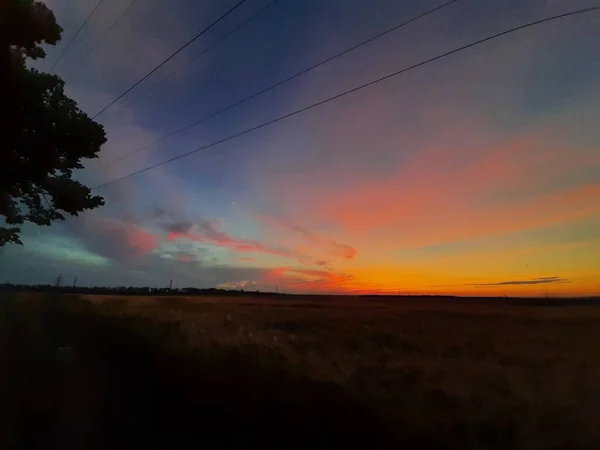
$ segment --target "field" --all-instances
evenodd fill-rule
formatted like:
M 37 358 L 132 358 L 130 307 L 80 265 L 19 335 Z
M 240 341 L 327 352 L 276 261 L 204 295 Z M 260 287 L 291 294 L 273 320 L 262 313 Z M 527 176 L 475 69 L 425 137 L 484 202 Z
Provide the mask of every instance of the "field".
M 498 300 L 408 298 L 404 299 L 364 299 L 348 297 L 91 297 L 21 294 L 16 298 L 3 297 L 0 306 L 0 449 L 211 448 L 317 448 L 502 449 L 600 449 L 600 306 L 570 303 L 552 304 Z

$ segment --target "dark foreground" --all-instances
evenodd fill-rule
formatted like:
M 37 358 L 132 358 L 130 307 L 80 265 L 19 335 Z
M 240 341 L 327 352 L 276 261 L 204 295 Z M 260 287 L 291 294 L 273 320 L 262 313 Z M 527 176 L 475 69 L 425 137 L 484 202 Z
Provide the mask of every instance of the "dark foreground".
M 18 298 L 0 300 L 0 449 L 304 448 L 525 449 L 600 449 L 600 433 L 597 414 L 600 408 L 600 307 L 592 305 L 535 305 L 481 302 L 357 299 L 185 298 L 181 297 L 135 298 L 48 296 L 19 294 Z

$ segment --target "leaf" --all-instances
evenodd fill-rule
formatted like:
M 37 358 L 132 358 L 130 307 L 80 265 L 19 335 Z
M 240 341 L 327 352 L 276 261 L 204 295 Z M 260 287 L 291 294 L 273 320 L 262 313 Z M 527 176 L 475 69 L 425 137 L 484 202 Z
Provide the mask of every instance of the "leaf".
M 51 10 L 41 2 L 29 0 L 3 0 L 0 12 L 1 45 L 4 59 L 0 60 L 1 66 L 2 105 L 7 111 L 3 118 L 6 131 L 0 142 L 0 214 L 7 224 L 21 224 L 26 221 L 41 225 L 49 225 L 56 220 L 64 220 L 65 214 L 76 215 L 85 210 L 97 208 L 105 204 L 101 197 L 92 195 L 91 189 L 73 178 L 73 171 L 84 167 L 83 160 L 97 158 L 102 145 L 106 142 L 106 135 L 102 125 L 93 121 L 86 113 L 79 109 L 76 102 L 64 94 L 64 81 L 58 76 L 26 68 L 25 58 L 41 58 L 46 55 L 40 44 L 54 45 L 60 40 L 62 29 L 57 23 Z M 19 243 L 20 228 L 1 228 L 0 246 L 10 242 Z

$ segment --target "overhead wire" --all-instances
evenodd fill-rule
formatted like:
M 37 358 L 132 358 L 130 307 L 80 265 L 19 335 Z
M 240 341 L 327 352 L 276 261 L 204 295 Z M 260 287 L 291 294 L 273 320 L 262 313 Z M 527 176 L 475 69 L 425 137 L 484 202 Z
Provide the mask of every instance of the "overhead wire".
M 583 9 L 576 10 L 538 20 L 514 27 L 467 44 L 412 65 L 333 96 L 286 114 L 253 127 L 247 129 L 180 155 L 171 158 L 98 185 L 93 189 L 98 189 L 148 171 L 158 167 L 172 162 L 232 140 L 255 131 L 266 127 L 302 113 L 366 88 L 382 82 L 407 72 L 484 43 L 521 30 L 559 19 L 600 10 L 600 6 L 596 6 Z
M 303 75 L 357 49 L 416 21 L 434 13 L 461 0 L 450 0 L 445 3 L 440 5 L 400 23 L 370 38 L 350 47 L 304 69 L 259 91 L 196 120 L 174 131 L 151 142 L 136 148 L 103 164 L 103 166 L 109 165 L 141 151 L 149 148 L 174 136 L 234 108 L 260 96 Z
M 42 196 L 48 206 L 48 207 L 51 211 L 53 208 L 53 207 L 49 201 L 46 195 L 46 193 L 42 192 Z
M 69 49 L 75 40 L 92 17 L 101 5 L 104 0 L 99 0 L 95 6 L 84 21 L 76 32 L 69 41 L 51 67 L 49 71 L 53 71 L 54 69 Z
M 205 48 L 203 50 L 187 60 L 182 64 L 166 75 L 158 80 L 137 96 L 132 99 L 120 107 L 125 108 L 154 91 L 155 88 L 179 71 L 193 62 L 212 49 L 220 43 L 239 30 L 273 6 L 282 0 L 274 0 L 256 12 L 244 21 L 235 27 L 216 41 Z
M 199 38 L 205 33 L 248 0 L 240 0 L 240 1 L 202 30 L 180 47 L 174 52 L 160 63 L 114 99 L 91 118 L 95 119 L 145 80 L 163 66 L 169 61 Z
M 139 0 L 132 0 L 128 5 L 112 23 L 98 39 L 98 43 L 90 48 L 86 53 L 64 78 L 68 78 L 74 74 L 84 63 L 87 57 L 97 50 L 101 46 L 104 41 L 103 40 L 118 24 L 121 20 L 132 8 Z

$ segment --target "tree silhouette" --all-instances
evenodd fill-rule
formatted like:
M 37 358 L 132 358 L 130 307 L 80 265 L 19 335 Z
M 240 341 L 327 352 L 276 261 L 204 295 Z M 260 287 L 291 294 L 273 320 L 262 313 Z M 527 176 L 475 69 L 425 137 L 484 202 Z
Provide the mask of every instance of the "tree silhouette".
M 102 197 L 91 195 L 91 189 L 72 178 L 73 170 L 83 168 L 81 161 L 88 158 L 97 158 L 102 144 L 106 142 L 104 128 L 79 109 L 76 103 L 64 94 L 64 82 L 56 75 L 45 73 L 27 67 L 26 60 L 46 57 L 41 44 L 55 45 L 61 38 L 62 29 L 56 22 L 54 14 L 42 2 L 30 0 L 0 0 L 0 101 L 2 113 L 0 121 L 0 217 L 4 217 L 5 227 L 0 221 L 0 246 L 10 242 L 20 244 L 20 228 L 13 226 L 29 222 L 41 225 L 50 225 L 53 220 L 64 220 L 64 214 L 76 215 L 83 210 L 96 208 L 104 204 Z

